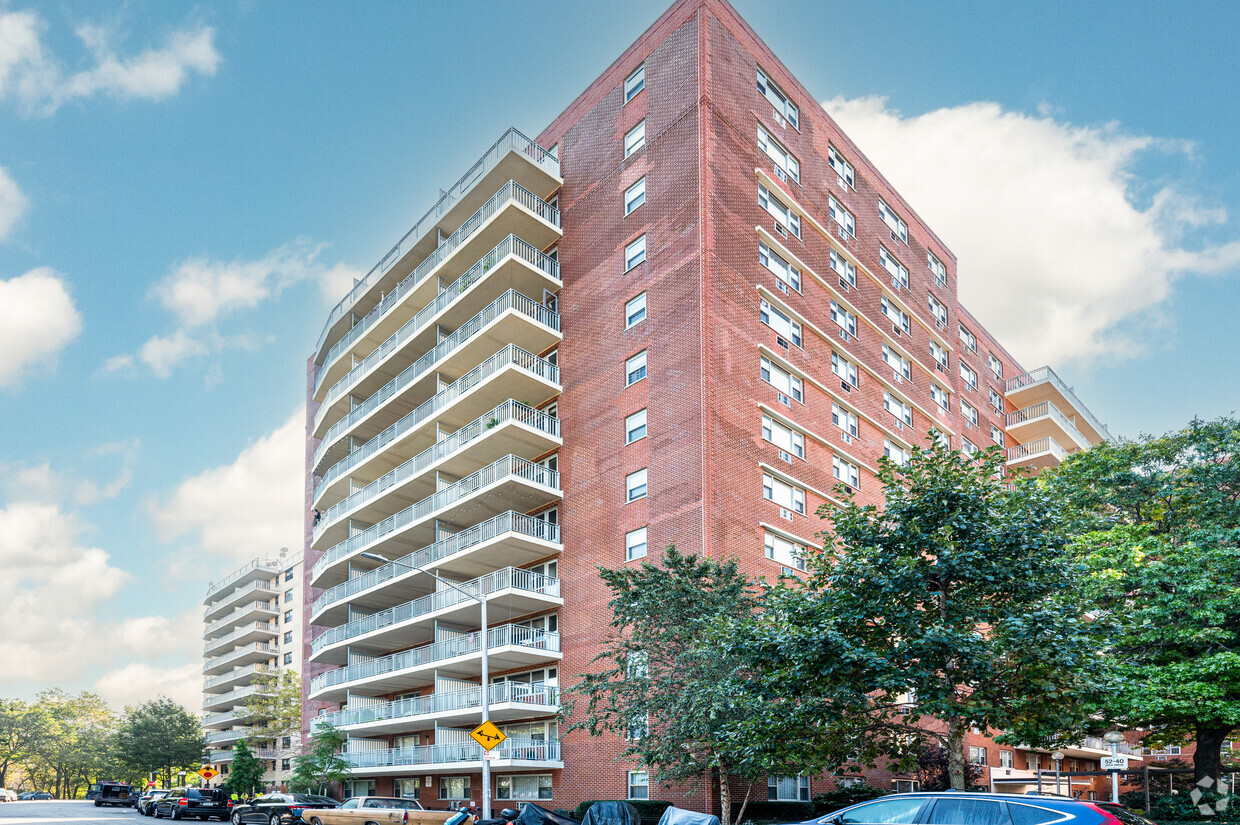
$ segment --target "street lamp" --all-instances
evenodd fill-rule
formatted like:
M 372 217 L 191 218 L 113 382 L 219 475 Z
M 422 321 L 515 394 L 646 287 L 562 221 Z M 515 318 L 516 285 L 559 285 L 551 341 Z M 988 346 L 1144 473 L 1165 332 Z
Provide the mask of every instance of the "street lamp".
M 1060 772 L 1062 760 L 1065 758 L 1065 754 L 1061 751 L 1056 751 L 1050 755 L 1055 764 L 1056 788 L 1056 795 L 1062 795 L 1060 781 Z
M 484 724 L 489 721 L 489 682 L 487 600 L 483 587 L 479 585 L 479 594 L 473 594 L 461 587 L 456 583 L 431 572 L 424 567 L 419 567 L 400 561 L 387 559 L 376 554 L 360 553 L 358 556 L 405 568 L 410 571 L 423 573 L 469 598 L 477 602 L 480 606 L 481 666 L 481 717 Z M 482 762 L 482 819 L 491 819 L 490 763 L 484 750 Z
M 1120 731 L 1113 730 L 1105 733 L 1103 737 L 1105 741 L 1109 743 L 1111 748 L 1111 754 L 1113 758 L 1118 756 L 1118 744 L 1124 742 L 1124 736 Z M 1118 770 L 1113 769 L 1110 771 L 1111 777 L 1111 802 L 1118 803 Z

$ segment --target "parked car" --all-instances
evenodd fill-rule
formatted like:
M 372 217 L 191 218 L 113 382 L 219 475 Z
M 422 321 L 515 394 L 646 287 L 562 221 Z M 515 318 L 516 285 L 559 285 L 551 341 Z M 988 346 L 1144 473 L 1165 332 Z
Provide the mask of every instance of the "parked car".
M 178 820 L 187 818 L 200 819 L 217 818 L 221 821 L 228 819 L 233 809 L 233 803 L 228 792 L 219 788 L 182 788 L 173 789 L 153 803 L 153 816 L 157 818 L 162 817 Z
M 1150 821 L 1117 804 L 1060 797 L 944 791 L 895 794 L 860 803 L 808 821 L 804 825 L 981 825 L 1045 825 L 1052 822 L 1056 825 L 1154 825 Z
M 338 807 L 325 809 L 315 808 L 302 810 L 301 819 L 310 825 L 364 825 L 371 822 L 380 825 L 445 825 L 459 815 L 456 811 L 427 811 L 417 800 L 404 798 L 361 796 L 348 799 Z
M 100 807 L 106 805 L 132 807 L 136 797 L 131 786 L 125 783 L 109 782 L 99 782 L 91 785 L 86 794 L 87 800 L 93 800 L 96 807 Z
M 14 791 L 2 788 L 0 788 L 0 802 L 18 801 L 18 795 Z
M 145 816 L 152 816 L 154 802 L 166 796 L 170 791 L 167 789 L 149 788 L 140 796 L 135 804 L 135 808 L 138 813 Z
M 51 800 L 55 797 L 49 792 L 33 792 L 30 797 L 30 799 L 35 800 Z
M 305 810 L 322 810 L 336 808 L 340 803 L 330 797 L 307 794 L 281 793 L 273 793 L 258 796 L 247 804 L 235 807 L 231 815 L 232 825 L 242 825 L 242 823 L 261 823 L 261 825 L 289 825 L 302 819 Z

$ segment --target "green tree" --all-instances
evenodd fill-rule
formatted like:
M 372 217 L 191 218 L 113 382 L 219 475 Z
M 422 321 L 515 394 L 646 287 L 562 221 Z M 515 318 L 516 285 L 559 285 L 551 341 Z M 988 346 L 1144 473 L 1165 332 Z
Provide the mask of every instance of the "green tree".
M 116 730 L 116 717 L 101 697 L 86 691 L 73 695 L 57 688 L 40 692 L 36 706 L 48 719 L 47 733 L 33 750 L 28 766 L 28 772 L 41 787 L 48 789 L 61 798 L 75 798 L 84 786 L 100 778 L 108 766 L 109 743 Z
M 7 787 L 8 772 L 10 767 L 21 765 L 27 761 L 35 750 L 47 737 L 49 721 L 44 710 L 37 705 L 33 706 L 21 700 L 0 699 L 0 787 Z
M 263 786 L 264 769 L 261 761 L 256 758 L 248 746 L 246 740 L 242 739 L 233 747 L 233 758 L 229 774 L 222 786 L 235 794 L 252 793 Z
M 346 735 L 333 726 L 320 724 L 313 727 L 307 752 L 293 759 L 293 772 L 289 778 L 289 785 L 294 791 L 301 792 L 326 793 L 332 782 L 343 782 L 352 778 L 352 765 L 339 754 L 347 739 Z
M 1220 779 L 1220 746 L 1240 728 L 1240 420 L 1223 418 L 1208 422 L 1195 419 L 1183 430 L 1162 436 L 1105 443 L 1069 457 L 1045 480 L 1066 504 L 1080 534 L 1072 547 L 1090 571 L 1091 602 L 1098 615 L 1117 625 L 1108 654 L 1123 686 L 1100 707 L 1103 714 L 1118 725 L 1153 729 L 1145 738 L 1150 745 L 1195 742 L 1194 779 Z
M 162 770 L 167 787 L 171 787 L 173 769 L 188 768 L 200 764 L 203 759 L 206 744 L 199 719 L 182 706 L 163 696 L 134 707 L 127 707 L 117 732 L 116 747 L 118 755 L 124 762 L 142 773 Z
M 256 688 L 256 692 L 250 696 L 244 706 L 246 715 L 250 718 L 248 726 L 256 742 L 271 741 L 271 747 L 279 752 L 277 758 L 283 758 L 297 751 L 291 740 L 301 732 L 301 679 L 297 671 L 289 669 L 258 671 L 251 682 Z M 285 747 L 282 741 L 286 738 L 290 739 L 290 747 Z

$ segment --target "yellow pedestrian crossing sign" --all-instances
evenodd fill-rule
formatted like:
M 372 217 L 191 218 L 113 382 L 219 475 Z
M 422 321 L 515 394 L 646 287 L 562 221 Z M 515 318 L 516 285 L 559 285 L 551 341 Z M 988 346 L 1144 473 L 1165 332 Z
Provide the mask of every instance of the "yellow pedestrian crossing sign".
M 490 750 L 496 747 L 504 741 L 508 737 L 492 723 L 489 720 L 481 724 L 470 733 L 470 736 L 482 746 L 484 750 Z

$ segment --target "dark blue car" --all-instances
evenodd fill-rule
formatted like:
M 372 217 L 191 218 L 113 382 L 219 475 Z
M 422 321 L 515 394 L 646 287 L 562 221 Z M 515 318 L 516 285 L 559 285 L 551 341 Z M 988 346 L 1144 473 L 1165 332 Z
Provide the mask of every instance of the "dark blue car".
M 1155 825 L 1151 821 L 1118 804 L 1052 796 L 998 794 L 948 791 L 895 794 L 860 803 L 805 822 L 799 825 Z

